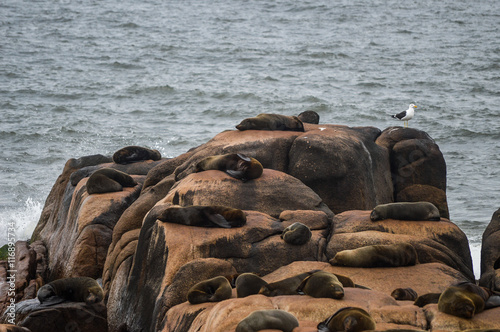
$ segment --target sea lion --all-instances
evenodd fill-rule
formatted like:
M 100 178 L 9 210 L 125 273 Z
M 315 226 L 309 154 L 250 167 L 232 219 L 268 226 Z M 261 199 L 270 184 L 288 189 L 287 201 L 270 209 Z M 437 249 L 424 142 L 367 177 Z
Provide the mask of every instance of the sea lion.
M 346 307 L 340 309 L 331 316 L 324 321 L 318 324 L 317 328 L 319 332 L 333 332 L 340 331 L 353 332 L 357 332 L 367 330 L 374 330 L 376 327 L 375 321 L 373 319 L 370 314 L 361 308 L 351 307 Z
M 218 276 L 207 280 L 202 281 L 196 284 L 190 288 L 187 294 L 187 300 L 192 304 L 198 304 L 208 302 L 219 302 L 231 298 L 232 293 L 232 289 L 230 283 L 226 277 L 222 276 Z
M 319 124 L 319 120 L 320 118 L 318 113 L 314 111 L 310 110 L 308 110 L 301 113 L 297 116 L 299 120 L 300 120 L 304 123 L 315 124 Z
M 125 187 L 133 187 L 137 185 L 137 182 L 128 174 L 118 170 L 111 168 L 101 168 L 92 173 L 89 178 L 86 184 L 86 188 L 89 195 L 99 193 L 114 192 L 121 191 Z
M 421 201 L 423 202 L 402 202 L 383 204 L 377 205 L 372 211 L 369 218 L 373 221 L 377 221 L 387 219 L 392 219 L 410 221 L 440 221 L 440 214 L 438 209 L 433 203 Z
M 248 157 L 242 154 L 236 153 L 228 153 L 230 154 L 219 155 L 207 157 L 198 162 L 195 167 L 195 172 L 199 172 L 209 170 L 217 170 L 222 171 L 235 178 L 243 181 L 244 182 L 260 177 L 263 172 L 263 167 L 259 161 L 254 158 Z
M 393 290 L 391 294 L 392 297 L 397 300 L 402 301 L 414 301 L 416 300 L 418 296 L 416 292 L 413 289 L 409 288 L 398 288 L 394 290 Z
M 142 161 L 149 160 L 156 161 L 161 159 L 161 155 L 159 151 L 139 146 L 128 146 L 118 150 L 114 153 L 112 158 L 115 163 L 120 164 L 125 164 Z
M 246 222 L 246 215 L 241 209 L 235 209 L 223 206 L 188 206 L 184 207 L 173 205 L 163 204 L 165 205 L 157 205 L 151 209 L 146 217 L 148 220 L 152 218 L 165 222 L 181 224 L 189 226 L 208 227 L 234 228 L 243 226 Z
M 37 296 L 40 302 L 45 305 L 52 305 L 68 301 L 71 302 L 84 302 L 88 304 L 100 303 L 103 299 L 104 295 L 102 288 L 93 278 L 87 277 L 73 277 L 69 278 L 59 279 L 46 284 L 39 289 Z
M 236 287 L 237 297 L 240 298 L 245 297 L 251 295 L 258 294 L 262 287 L 268 285 L 268 283 L 254 273 L 243 273 L 238 276 L 235 283 Z
M 294 245 L 302 245 L 306 243 L 311 239 L 312 233 L 309 227 L 299 222 L 295 222 L 289 226 L 284 229 L 281 235 L 281 237 L 286 243 Z
M 262 286 L 258 293 L 270 297 L 274 296 L 287 295 L 299 295 L 298 288 L 301 284 L 304 279 L 309 276 L 315 272 L 320 270 L 314 270 L 308 272 L 302 273 L 279 281 L 267 284 Z
M 298 294 L 303 293 L 310 296 L 317 298 L 325 298 L 340 299 L 344 297 L 344 291 L 342 283 L 339 280 L 336 275 L 325 271 L 320 270 L 306 277 L 302 282 L 297 289 Z
M 445 313 L 459 317 L 470 319 L 476 314 L 482 312 L 485 308 L 485 303 L 488 299 L 490 295 L 489 292 L 473 283 L 469 282 L 461 282 L 463 283 L 456 284 L 449 287 L 443 292 L 439 298 L 438 305 L 438 310 Z
M 239 323 L 236 328 L 235 332 L 255 332 L 266 329 L 276 329 L 285 332 L 292 332 L 293 329 L 299 326 L 299 322 L 295 316 L 283 310 L 275 309 L 271 309 L 267 310 L 258 310 L 253 312 L 241 321 Z
M 424 294 L 420 296 L 418 296 L 414 303 L 414 305 L 419 307 L 423 307 L 428 304 L 434 303 L 437 304 L 441 293 L 427 293 L 429 294 Z
M 245 119 L 235 127 L 240 131 L 249 130 L 270 130 L 293 131 L 304 132 L 304 126 L 302 122 L 298 117 L 294 116 L 289 116 L 278 114 L 269 114 L 263 113 L 254 117 Z
M 417 254 L 415 249 L 411 244 L 405 243 L 396 243 L 398 244 L 380 245 L 374 245 L 362 247 L 351 250 L 344 250 L 337 253 L 334 258 L 329 261 L 333 265 L 355 267 L 394 267 L 414 265 L 417 263 Z

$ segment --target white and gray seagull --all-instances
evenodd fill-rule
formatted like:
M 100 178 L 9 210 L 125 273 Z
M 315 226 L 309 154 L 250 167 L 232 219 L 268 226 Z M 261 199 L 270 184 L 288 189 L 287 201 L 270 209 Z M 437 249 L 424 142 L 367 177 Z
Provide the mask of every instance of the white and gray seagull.
M 410 104 L 408 109 L 399 113 L 392 115 L 392 118 L 398 119 L 402 121 L 404 121 L 404 127 L 408 127 L 408 121 L 414 117 L 414 109 L 418 107 L 416 105 L 412 103 L 413 104 Z

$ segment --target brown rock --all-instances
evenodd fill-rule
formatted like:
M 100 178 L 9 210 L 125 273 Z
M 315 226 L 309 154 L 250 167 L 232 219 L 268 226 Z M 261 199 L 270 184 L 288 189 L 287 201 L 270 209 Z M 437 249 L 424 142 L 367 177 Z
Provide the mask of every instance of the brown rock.
M 262 176 L 256 179 L 245 183 L 230 176 L 223 172 L 214 170 L 191 174 L 174 185 L 166 197 L 159 202 L 184 206 L 195 205 L 221 205 L 243 210 L 252 210 L 266 213 L 277 218 L 283 210 L 313 210 L 322 211 L 331 216 L 333 214 L 317 194 L 297 179 L 285 173 L 265 168 Z
M 500 213 L 500 209 L 494 212 L 494 213 L 490 222 L 486 228 L 482 236 L 481 259 L 481 272 L 480 285 L 499 291 L 500 291 Z
M 489 309 L 477 314 L 471 319 L 462 318 L 440 312 L 437 304 L 428 304 L 424 309 L 427 319 L 430 323 L 429 328 L 434 331 L 442 330 L 449 331 L 459 331 L 471 329 L 500 329 L 500 308 Z
M 472 261 L 466 236 L 456 225 L 444 219 L 439 222 L 431 221 L 404 221 L 388 219 L 376 222 L 372 222 L 369 217 L 370 211 L 347 211 L 335 216 L 333 220 L 335 232 L 328 242 L 326 254 L 328 259 L 332 259 L 337 252 L 369 245 L 381 244 L 406 243 L 412 244 L 416 249 L 420 263 L 440 262 L 459 271 L 470 280 L 475 280 L 472 271 Z

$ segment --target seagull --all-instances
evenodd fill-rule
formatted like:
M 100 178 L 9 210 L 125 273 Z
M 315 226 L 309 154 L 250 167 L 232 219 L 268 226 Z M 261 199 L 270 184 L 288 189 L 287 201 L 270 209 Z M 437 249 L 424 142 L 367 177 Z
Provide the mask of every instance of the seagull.
M 418 107 L 416 105 L 412 103 L 413 104 L 410 104 L 408 109 L 399 113 L 392 115 L 392 118 L 398 119 L 404 121 L 404 127 L 408 127 L 408 121 L 413 118 L 414 114 L 414 109 Z

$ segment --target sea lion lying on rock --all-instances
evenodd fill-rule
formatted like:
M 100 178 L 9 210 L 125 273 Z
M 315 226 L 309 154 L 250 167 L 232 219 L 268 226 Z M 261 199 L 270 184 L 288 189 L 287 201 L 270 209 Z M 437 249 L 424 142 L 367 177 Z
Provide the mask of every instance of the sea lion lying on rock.
M 255 332 L 266 329 L 276 329 L 285 332 L 292 332 L 294 328 L 298 327 L 299 323 L 296 317 L 286 311 L 277 309 L 271 309 L 269 310 L 259 310 L 253 312 L 241 321 L 237 326 L 235 332 Z
M 316 298 L 327 298 L 340 299 L 344 297 L 344 291 L 342 283 L 339 280 L 336 275 L 325 271 L 320 270 L 306 277 L 302 282 L 297 289 L 298 294 L 302 293 Z
M 405 243 L 396 243 L 398 244 L 382 245 L 374 245 L 362 247 L 351 250 L 345 250 L 338 252 L 330 262 L 333 265 L 355 267 L 394 267 L 414 265 L 417 264 L 417 254 L 415 249 L 411 244 Z
M 120 164 L 125 164 L 147 160 L 151 160 L 156 161 L 161 159 L 161 155 L 159 151 L 150 149 L 144 147 L 136 146 L 128 146 L 118 150 L 114 153 L 112 158 L 115 163 Z
M 281 235 L 281 237 L 286 243 L 294 245 L 302 245 L 306 243 L 311 239 L 312 233 L 309 227 L 299 222 L 295 222 L 289 226 L 284 229 Z
M 246 222 L 246 215 L 242 210 L 221 206 L 214 205 L 212 206 L 188 206 L 184 207 L 175 205 L 165 204 L 153 207 L 146 216 L 147 220 L 153 218 L 165 222 L 181 224 L 189 226 L 231 228 L 243 226 Z
M 439 211 L 435 205 L 429 202 L 398 202 L 394 203 L 382 204 L 375 207 L 370 214 L 370 219 L 373 221 L 377 221 L 387 219 L 392 219 L 410 221 L 440 221 L 440 215 Z
M 298 117 L 294 116 L 289 116 L 278 114 L 269 114 L 263 113 L 254 117 L 245 119 L 235 127 L 240 131 L 249 130 L 268 130 L 295 131 L 304 132 L 304 126 L 302 122 Z
M 263 167 L 259 161 L 254 158 L 248 157 L 242 154 L 236 153 L 232 153 L 228 154 L 207 157 L 198 162 L 195 167 L 195 172 L 198 172 L 210 170 L 217 170 L 222 171 L 235 178 L 245 182 L 249 180 L 255 179 L 261 176 L 263 172 Z
M 110 168 L 103 168 L 98 170 L 91 174 L 86 184 L 86 188 L 89 195 L 100 193 L 115 192 L 123 190 L 123 187 L 133 187 L 137 185 L 136 181 L 128 174 L 118 170 Z
M 88 304 L 100 303 L 103 299 L 104 295 L 102 288 L 93 278 L 87 277 L 74 277 L 72 278 L 68 278 L 60 279 L 47 283 L 39 289 L 37 296 L 40 302 L 45 305 L 52 305 L 68 301 L 71 302 L 84 302 Z
M 259 291 L 259 295 L 260 294 L 271 297 L 273 296 L 290 295 L 299 295 L 298 289 L 301 284 L 305 278 L 316 272 L 320 270 L 314 270 L 308 272 L 302 273 L 279 281 L 267 284 L 268 285 L 263 285 Z
M 375 322 L 371 315 L 362 308 L 350 307 L 346 307 L 340 309 L 331 316 L 324 321 L 318 324 L 318 332 L 332 332 L 341 331 L 358 332 L 368 330 L 375 330 L 376 326 Z
M 235 283 L 236 287 L 237 297 L 240 298 L 245 297 L 251 295 L 258 294 L 262 287 L 268 285 L 268 283 L 254 273 L 243 273 L 237 277 Z
M 231 298 L 232 292 L 231 284 L 227 278 L 223 276 L 219 276 L 198 283 L 191 287 L 188 292 L 187 297 L 189 303 L 194 304 L 198 304 L 208 302 L 219 302 Z
M 395 299 L 401 301 L 414 301 L 418 298 L 417 292 L 410 288 L 396 288 L 391 294 L 391 296 Z

